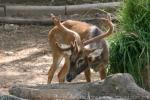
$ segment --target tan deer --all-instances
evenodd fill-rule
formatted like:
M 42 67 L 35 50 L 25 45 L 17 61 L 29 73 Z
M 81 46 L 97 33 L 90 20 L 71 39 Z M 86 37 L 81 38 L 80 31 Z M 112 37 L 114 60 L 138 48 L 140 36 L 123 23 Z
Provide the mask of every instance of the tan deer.
M 69 72 L 67 76 L 67 81 L 70 81 L 76 77 L 76 75 L 80 74 L 83 70 L 85 73 L 85 75 L 87 82 L 90 82 L 90 70 L 88 66 L 89 66 L 89 61 L 93 62 L 94 60 L 91 56 L 87 56 L 89 55 L 96 50 L 95 49 L 91 48 L 84 47 L 87 45 L 95 42 L 101 42 L 99 46 L 100 48 L 101 46 L 103 50 L 102 52 L 102 56 L 104 59 L 103 63 L 101 64 L 100 65 L 100 75 L 101 79 L 105 78 L 105 73 L 104 66 L 107 64 L 108 60 L 108 51 L 107 46 L 105 40 L 103 40 L 103 38 L 109 36 L 113 31 L 113 25 L 111 21 L 107 19 L 102 19 L 100 20 L 104 20 L 107 25 L 109 26 L 109 30 L 107 32 L 103 33 L 102 32 L 99 28 L 95 26 L 84 22 L 78 21 L 68 20 L 61 23 L 59 18 L 53 15 L 52 16 L 52 20 L 54 21 L 55 27 L 51 29 L 48 36 L 49 36 L 49 43 L 52 49 L 53 63 L 48 73 L 48 83 L 51 83 L 53 76 L 61 61 L 64 56 L 65 58 L 65 62 L 62 68 L 58 74 L 58 76 L 59 82 L 63 82 L 65 81 L 65 77 L 69 69 Z M 66 48 L 63 48 L 59 45 L 60 43 L 69 45 L 71 45 Z M 70 55 L 65 56 L 67 55 L 64 52 L 68 51 L 66 52 L 70 51 L 71 52 Z M 87 40 L 83 42 L 82 41 L 82 40 Z

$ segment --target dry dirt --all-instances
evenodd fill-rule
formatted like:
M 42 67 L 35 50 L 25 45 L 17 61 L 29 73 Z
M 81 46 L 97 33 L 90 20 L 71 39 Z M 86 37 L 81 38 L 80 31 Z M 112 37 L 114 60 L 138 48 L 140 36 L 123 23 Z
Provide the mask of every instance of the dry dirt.
M 20 26 L 11 24 L 7 24 L 5 25 L 1 25 L 0 28 L 0 95 L 7 94 L 8 94 L 8 90 L 12 85 L 17 84 L 28 84 L 32 85 L 43 84 L 47 84 L 47 74 L 51 64 L 52 64 L 52 59 L 49 45 L 47 36 L 48 32 L 51 28 L 52 27 L 47 26 L 27 25 L 29 26 L 24 25 Z M 85 82 L 85 79 L 83 73 L 77 77 L 73 82 Z M 61 65 L 55 74 L 55 75 L 52 81 L 52 83 L 56 83 L 58 82 L 57 77 L 57 73 L 60 71 Z M 97 80 L 98 80 L 98 74 L 92 72 L 92 81 Z

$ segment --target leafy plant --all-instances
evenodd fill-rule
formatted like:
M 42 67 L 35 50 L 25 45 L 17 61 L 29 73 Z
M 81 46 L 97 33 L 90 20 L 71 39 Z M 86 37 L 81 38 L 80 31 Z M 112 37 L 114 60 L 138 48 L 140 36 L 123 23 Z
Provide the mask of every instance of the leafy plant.
M 119 30 L 116 34 L 112 39 L 110 45 L 110 68 L 109 72 L 112 73 L 117 73 L 119 72 L 126 73 L 126 72 L 131 74 L 139 85 L 143 87 L 145 87 L 143 81 L 143 71 L 147 65 L 150 66 L 150 0 L 124 0 L 122 6 L 119 11 L 118 16 L 119 22 Z M 150 68 L 147 68 L 148 71 L 149 70 Z

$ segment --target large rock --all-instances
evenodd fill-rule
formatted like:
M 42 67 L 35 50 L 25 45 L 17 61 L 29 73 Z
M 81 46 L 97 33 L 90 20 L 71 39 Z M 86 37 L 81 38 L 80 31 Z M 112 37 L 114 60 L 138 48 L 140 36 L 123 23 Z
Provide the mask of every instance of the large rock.
M 73 83 L 55 84 L 41 85 L 35 86 L 17 85 L 13 86 L 9 91 L 10 94 L 23 98 L 27 99 L 38 100 L 56 100 L 54 99 L 63 100 L 89 100 L 118 100 L 150 100 L 150 93 L 141 88 L 137 86 L 134 80 L 131 75 L 127 74 L 115 74 L 111 76 L 109 76 L 103 81 L 98 81 L 90 83 Z
M 2 95 L 1 97 L 0 95 L 0 100 L 26 100 L 28 99 L 23 99 L 15 96 L 9 95 Z

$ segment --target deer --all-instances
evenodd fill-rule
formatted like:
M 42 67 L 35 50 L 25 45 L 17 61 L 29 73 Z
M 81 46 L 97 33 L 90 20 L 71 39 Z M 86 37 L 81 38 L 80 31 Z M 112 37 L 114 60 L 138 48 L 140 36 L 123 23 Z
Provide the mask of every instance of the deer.
M 105 74 L 105 67 L 104 67 L 108 62 L 108 50 L 106 42 L 103 38 L 104 38 L 112 34 L 113 30 L 113 26 L 112 21 L 104 18 L 99 19 L 105 21 L 109 28 L 107 32 L 103 32 L 96 26 L 85 22 L 73 20 L 67 20 L 61 23 L 60 18 L 57 17 L 52 14 L 51 17 L 55 25 L 49 32 L 48 37 L 49 39 L 49 43 L 52 50 L 52 54 L 53 60 L 51 67 L 48 72 L 48 83 L 51 83 L 53 77 L 55 72 L 60 64 L 60 63 L 64 57 L 65 58 L 65 62 L 63 66 L 60 71 L 59 70 L 58 77 L 59 83 L 63 83 L 65 81 L 65 77 L 69 83 L 70 82 L 79 74 L 84 71 L 85 77 L 87 82 L 89 82 L 91 81 L 90 76 L 91 76 L 90 72 L 89 63 L 93 63 L 97 58 L 92 58 L 94 57 L 89 55 L 99 49 L 92 48 L 90 47 L 94 45 L 89 45 L 96 42 L 96 44 L 101 44 L 98 46 L 104 50 L 101 52 L 101 56 L 103 59 L 103 60 L 101 64 L 99 64 L 100 76 L 101 79 L 104 79 L 106 75 Z M 60 44 L 65 44 L 69 46 L 64 48 L 65 47 L 60 46 Z

